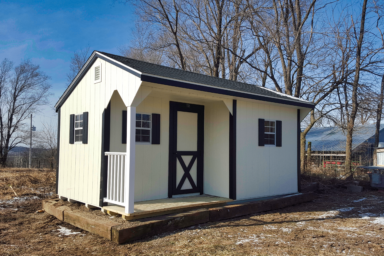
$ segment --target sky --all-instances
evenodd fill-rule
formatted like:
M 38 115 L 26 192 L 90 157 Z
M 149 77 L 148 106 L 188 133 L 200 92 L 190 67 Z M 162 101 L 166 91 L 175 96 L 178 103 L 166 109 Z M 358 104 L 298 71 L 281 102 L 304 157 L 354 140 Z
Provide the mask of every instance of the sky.
M 68 86 L 66 75 L 69 71 L 70 59 L 74 52 L 89 47 L 91 51 L 96 50 L 118 54 L 120 48 L 129 44 L 134 27 L 135 18 L 133 6 L 122 1 L 110 0 L 93 1 L 85 0 L 78 1 L 67 0 L 55 1 L 51 0 L 39 1 L 0 0 L 0 62 L 5 58 L 13 61 L 15 66 L 25 59 L 30 59 L 34 64 L 38 64 L 41 68 L 50 78 L 49 82 L 52 87 L 48 105 L 35 115 L 34 124 L 38 130 L 42 128 L 42 123 L 57 125 L 57 116 L 54 110 L 54 105 Z

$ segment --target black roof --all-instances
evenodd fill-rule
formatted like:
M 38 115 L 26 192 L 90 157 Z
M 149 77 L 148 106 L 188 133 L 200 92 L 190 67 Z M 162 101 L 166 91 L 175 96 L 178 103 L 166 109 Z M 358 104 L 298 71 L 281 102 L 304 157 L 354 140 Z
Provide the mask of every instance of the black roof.
M 312 104 L 312 103 L 298 98 L 281 93 L 259 86 L 215 77 L 178 69 L 141 61 L 104 52 L 98 52 L 144 74 L 161 77 L 162 78 L 178 80 L 191 83 L 205 85 L 222 89 L 232 90 L 242 92 L 271 97 L 308 104 Z
M 308 101 L 281 93 L 275 91 L 267 88 L 245 83 L 210 76 L 168 67 L 137 60 L 104 52 L 94 51 L 90 57 L 68 87 L 55 105 L 57 111 L 62 105 L 76 87 L 84 75 L 89 69 L 98 57 L 120 67 L 136 76 L 141 78 L 141 81 L 145 81 L 196 90 L 227 95 L 265 101 L 291 105 L 308 108 L 314 108 L 314 104 Z

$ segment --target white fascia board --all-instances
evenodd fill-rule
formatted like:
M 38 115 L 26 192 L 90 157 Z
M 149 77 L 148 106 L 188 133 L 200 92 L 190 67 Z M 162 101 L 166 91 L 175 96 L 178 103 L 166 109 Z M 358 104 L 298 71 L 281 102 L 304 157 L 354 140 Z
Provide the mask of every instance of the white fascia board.
M 128 69 L 141 75 L 143 73 L 139 71 L 128 66 L 123 63 L 113 59 L 107 56 L 102 54 L 102 53 L 96 51 L 96 54 L 101 56 L 109 60 L 110 61 L 123 66 Z
M 78 81 L 82 76 L 86 69 L 87 70 L 89 65 L 95 61 L 97 57 L 101 56 L 111 62 L 122 66 L 132 71 L 141 75 L 142 74 L 141 72 L 130 67 L 122 63 L 104 55 L 97 51 L 94 51 L 83 66 L 81 70 L 78 73 L 64 92 L 59 99 L 55 105 L 55 108 L 57 108 L 65 97 L 68 92 L 79 82 L 81 81 Z

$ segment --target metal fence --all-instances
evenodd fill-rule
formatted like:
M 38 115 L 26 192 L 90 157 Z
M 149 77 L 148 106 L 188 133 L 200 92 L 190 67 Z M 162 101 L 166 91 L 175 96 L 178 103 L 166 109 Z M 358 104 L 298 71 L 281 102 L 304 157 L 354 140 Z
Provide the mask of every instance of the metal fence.
M 28 168 L 29 166 L 29 161 L 28 156 L 24 155 L 9 155 L 7 159 L 6 166 L 12 168 Z M 52 169 L 56 168 L 56 160 L 51 158 L 32 158 L 31 164 L 31 168 L 47 168 Z

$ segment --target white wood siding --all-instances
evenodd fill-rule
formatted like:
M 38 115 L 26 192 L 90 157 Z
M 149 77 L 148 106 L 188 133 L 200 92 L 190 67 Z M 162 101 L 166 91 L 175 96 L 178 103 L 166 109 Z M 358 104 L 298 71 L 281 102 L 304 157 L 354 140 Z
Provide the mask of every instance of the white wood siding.
M 297 109 L 281 105 L 237 100 L 237 199 L 245 199 L 284 194 L 293 193 L 297 192 Z M 273 120 L 282 120 L 282 147 L 268 146 L 258 147 L 258 118 Z
M 102 78 L 100 83 L 94 83 L 94 78 L 93 67 L 91 67 L 71 94 L 61 108 L 60 137 L 60 146 L 59 179 L 58 194 L 68 198 L 93 205 L 99 205 L 100 177 L 102 126 L 102 113 L 107 106 L 114 91 L 118 90 L 125 104 L 129 104 L 135 96 L 138 89 L 141 83 L 140 79 L 121 69 L 102 60 L 97 59 L 93 66 L 101 62 L 102 72 Z M 78 114 L 89 111 L 88 144 L 69 144 L 69 118 L 71 114 Z
M 126 152 L 126 144 L 122 144 L 122 112 L 127 110 L 127 108 L 121 98 L 118 92 L 116 91 L 115 91 L 111 99 L 111 113 L 110 118 L 111 116 L 110 131 L 110 152 Z
M 169 100 L 149 96 L 139 104 L 136 110 L 137 113 L 155 113 L 160 114 L 160 144 L 158 145 L 136 143 L 135 187 L 135 201 L 141 201 L 166 198 L 168 197 L 168 167 L 169 123 Z
M 165 98 L 148 96 L 137 108 L 137 113 L 159 113 L 161 116 L 161 131 L 160 145 L 142 144 L 136 144 L 135 201 L 141 201 L 165 198 L 168 198 L 168 167 L 169 133 L 169 99 Z M 204 104 L 192 101 L 181 101 L 187 103 L 205 105 L 205 116 L 204 169 L 204 190 L 206 194 L 218 196 L 229 197 L 229 168 L 228 164 L 229 148 L 229 112 L 223 102 L 210 103 Z
M 209 103 L 205 107 L 205 127 L 204 158 L 204 193 L 207 194 L 223 197 L 229 197 L 229 112 L 224 102 Z

